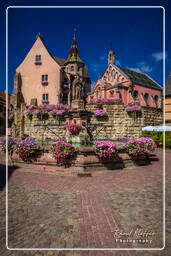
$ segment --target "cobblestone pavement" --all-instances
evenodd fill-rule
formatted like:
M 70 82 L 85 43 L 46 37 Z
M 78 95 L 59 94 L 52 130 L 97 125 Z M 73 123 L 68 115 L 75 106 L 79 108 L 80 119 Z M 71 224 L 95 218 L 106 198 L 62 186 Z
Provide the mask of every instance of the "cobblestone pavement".
M 116 243 L 113 235 L 113 231 L 119 228 L 127 229 L 138 226 L 145 227 L 149 225 L 148 230 L 159 229 L 158 233 L 160 242 L 154 244 L 161 247 L 161 234 L 162 230 L 160 227 L 162 207 L 161 203 L 162 189 L 161 185 L 162 177 L 162 161 L 154 161 L 151 165 L 143 167 L 137 167 L 120 171 L 94 173 L 93 177 L 85 178 L 80 178 L 74 175 L 60 174 L 43 172 L 37 168 L 32 171 L 31 166 L 27 168 L 21 167 L 15 170 L 10 177 L 9 182 L 9 246 L 18 247 L 57 247 L 61 246 L 67 248 L 71 247 L 114 248 L 120 248 L 126 246 L 123 244 Z M 59 252 L 55 251 L 8 251 L 2 246 L 0 255 L 20 256 L 21 255 L 44 255 L 75 256 L 79 255 L 84 256 L 116 256 L 136 255 L 141 256 L 151 255 L 160 256 L 170 256 L 169 250 L 157 251 L 132 251 L 128 250 L 124 251 L 67 251 L 63 251 Z M 3 245 L 5 242 L 5 221 L 4 216 L 5 196 L 5 191 L 1 191 L 1 198 L 2 206 L 0 212 L 0 216 L 2 224 L 2 234 L 1 239 Z M 167 233 L 171 241 L 169 226 L 170 207 L 171 203 L 167 202 L 169 206 L 166 213 L 168 224 Z M 171 163 L 170 153 L 167 153 L 167 163 Z M 168 171 L 167 179 L 171 179 L 171 175 Z M 170 194 L 169 190 L 170 186 L 168 181 L 168 187 L 167 194 Z M 160 151 L 157 155 L 161 158 Z

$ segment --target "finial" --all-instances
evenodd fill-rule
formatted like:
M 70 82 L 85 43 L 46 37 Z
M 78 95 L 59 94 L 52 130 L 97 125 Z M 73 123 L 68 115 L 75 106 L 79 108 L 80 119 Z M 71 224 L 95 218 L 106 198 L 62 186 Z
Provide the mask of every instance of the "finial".
M 110 50 L 112 50 L 112 41 L 110 41 Z
M 43 39 L 43 37 L 40 32 L 39 32 L 36 37 L 37 40 L 38 36 L 42 41 Z
M 75 28 L 74 27 L 73 39 L 76 40 L 76 33 L 77 29 Z

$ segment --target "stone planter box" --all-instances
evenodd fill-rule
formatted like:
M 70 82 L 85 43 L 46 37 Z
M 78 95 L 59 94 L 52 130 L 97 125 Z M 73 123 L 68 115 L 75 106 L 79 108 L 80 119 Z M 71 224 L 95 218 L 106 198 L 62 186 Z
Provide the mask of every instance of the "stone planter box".
M 105 160 L 99 159 L 98 155 L 95 152 L 91 147 L 81 147 L 81 149 L 77 147 L 77 153 L 76 157 L 71 160 L 68 161 L 68 165 L 66 165 L 66 167 L 68 167 L 72 165 L 77 171 L 82 172 L 96 171 L 113 170 L 122 169 L 128 167 L 133 167 L 134 165 L 138 166 L 142 166 L 148 164 L 150 160 L 149 161 L 149 156 L 147 155 L 143 158 L 134 158 L 130 156 L 126 153 L 119 153 L 117 157 L 115 159 L 111 160 Z M 59 166 L 61 165 L 57 164 L 55 159 L 51 157 L 50 153 L 48 152 L 42 152 L 44 153 L 40 154 L 32 164 L 41 165 L 46 165 Z M 14 153 L 12 159 L 16 162 L 23 162 L 21 159 L 18 154 Z M 62 166 L 62 168 L 65 168 L 65 166 Z
M 147 155 L 143 155 L 145 156 L 135 156 L 137 157 L 133 156 L 130 157 L 134 164 L 138 166 L 140 166 L 147 165 L 149 161 L 149 156 Z

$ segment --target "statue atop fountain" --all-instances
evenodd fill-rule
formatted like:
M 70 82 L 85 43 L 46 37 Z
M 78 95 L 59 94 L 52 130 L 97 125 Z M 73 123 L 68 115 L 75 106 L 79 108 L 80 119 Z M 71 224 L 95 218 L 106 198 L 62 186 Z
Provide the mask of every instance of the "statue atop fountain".
M 82 111 L 85 107 L 84 96 L 83 98 L 84 94 L 84 87 L 83 80 L 77 73 L 74 77 L 74 79 L 72 85 L 72 100 L 71 104 L 72 110 L 76 110 L 81 109 Z

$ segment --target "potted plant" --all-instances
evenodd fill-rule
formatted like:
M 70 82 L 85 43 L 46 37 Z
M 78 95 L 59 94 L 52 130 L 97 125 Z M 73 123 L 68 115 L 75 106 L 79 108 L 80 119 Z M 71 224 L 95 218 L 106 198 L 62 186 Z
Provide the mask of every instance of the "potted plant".
M 57 164 L 64 165 L 66 167 L 70 165 L 72 161 L 73 157 L 75 153 L 75 148 L 70 143 L 63 141 L 55 141 L 57 142 L 53 142 L 51 147 L 50 150 L 51 153 L 54 158 L 56 159 L 57 163 Z
M 115 158 L 117 153 L 116 149 L 116 145 L 111 141 L 97 141 L 95 145 L 96 151 L 97 154 L 99 158 L 106 161 L 111 160 Z
M 16 144 L 15 151 L 24 162 L 31 162 L 36 159 L 37 154 L 40 149 L 40 147 L 37 143 L 35 139 L 35 138 L 28 136 L 30 137 L 27 137 L 23 140 L 20 141 Z
M 153 139 L 148 137 L 143 137 L 145 138 L 133 139 L 129 140 L 126 144 L 126 150 L 129 155 L 135 163 L 135 164 L 140 165 L 144 165 L 147 163 L 148 159 L 148 155 L 155 150 L 156 146 L 156 145 Z

